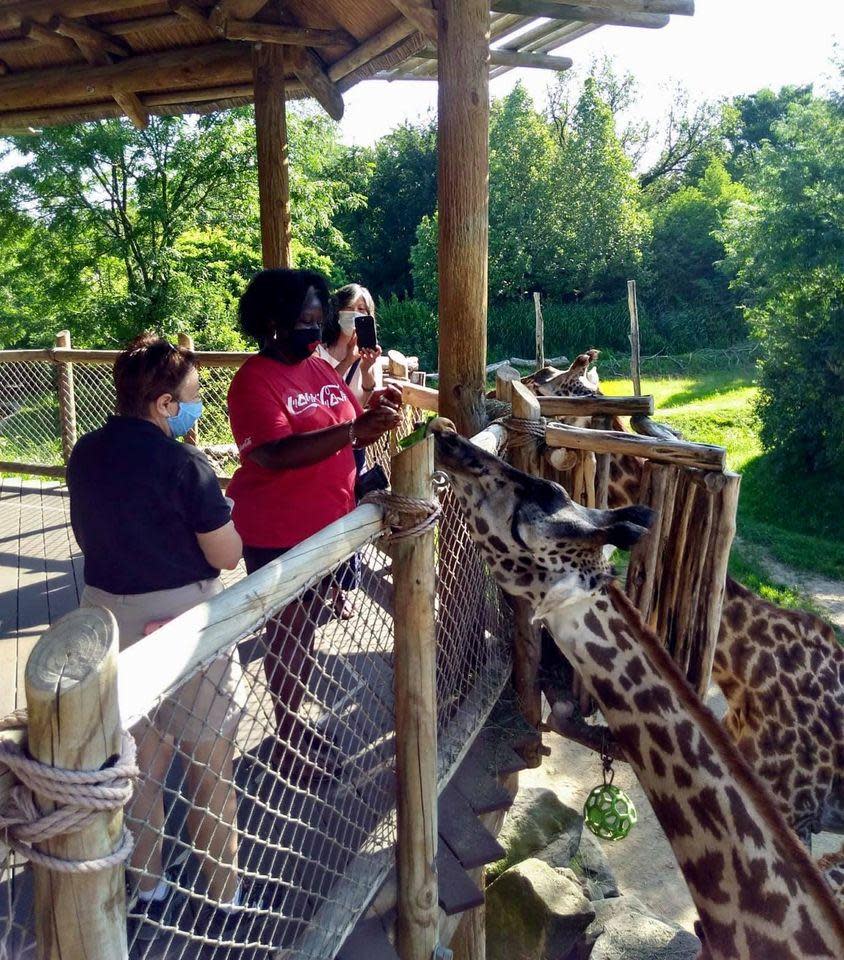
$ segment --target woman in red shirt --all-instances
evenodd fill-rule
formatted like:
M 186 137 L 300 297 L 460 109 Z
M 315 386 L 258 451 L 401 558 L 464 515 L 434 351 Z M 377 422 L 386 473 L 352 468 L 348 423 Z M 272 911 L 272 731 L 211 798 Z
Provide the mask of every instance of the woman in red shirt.
M 317 273 L 302 270 L 266 269 L 254 277 L 239 301 L 239 321 L 244 334 L 258 341 L 260 352 L 246 361 L 234 377 L 228 395 L 228 412 L 241 463 L 226 491 L 234 502 L 233 522 L 244 543 L 243 556 L 249 574 L 355 508 L 354 488 L 356 473 L 353 449 L 370 445 L 400 422 L 401 393 L 393 386 L 375 392 L 365 412 L 329 363 L 315 355 L 323 324 L 331 317 L 332 305 L 325 280 Z M 287 747 L 280 761 L 284 767 L 303 761 L 325 772 L 336 758 L 330 746 L 297 715 L 313 660 L 315 622 L 323 602 L 323 590 L 317 587 L 279 613 L 267 630 L 265 670 L 275 706 L 279 738 Z

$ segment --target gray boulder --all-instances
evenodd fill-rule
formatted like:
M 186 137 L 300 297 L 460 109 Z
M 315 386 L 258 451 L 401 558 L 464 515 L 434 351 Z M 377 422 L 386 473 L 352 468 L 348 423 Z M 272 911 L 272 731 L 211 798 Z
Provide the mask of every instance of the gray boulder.
M 594 901 L 595 918 L 583 934 L 570 960 L 587 960 L 590 956 L 593 946 L 605 929 L 608 922 L 618 917 L 622 917 L 634 912 L 647 917 L 651 911 L 635 896 L 620 896 L 609 899 Z
M 519 863 L 543 850 L 542 859 L 554 867 L 567 866 L 579 846 L 584 822 L 580 813 L 562 803 L 553 791 L 543 788 L 529 788 L 520 791 L 508 814 L 498 839 L 507 852 L 505 858 L 490 867 L 487 876 L 493 879 L 515 864 Z
M 594 896 L 590 899 L 611 898 L 620 897 L 620 891 L 615 877 L 598 839 L 588 829 L 583 831 L 581 841 L 576 855 L 572 860 L 570 866 L 578 876 L 588 881 L 591 887 L 596 893 L 600 891 L 600 896 Z
M 655 918 L 633 911 L 609 919 L 591 951 L 590 960 L 697 960 L 702 945 L 697 937 L 685 930 Z
M 505 871 L 486 891 L 486 952 L 488 960 L 564 960 L 595 917 L 595 910 L 583 894 L 577 881 L 563 875 L 538 859 L 530 858 Z

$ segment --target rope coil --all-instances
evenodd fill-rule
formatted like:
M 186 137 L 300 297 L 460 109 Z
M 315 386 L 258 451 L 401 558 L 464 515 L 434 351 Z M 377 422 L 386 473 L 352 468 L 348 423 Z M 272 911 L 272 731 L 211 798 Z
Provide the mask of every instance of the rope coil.
M 0 740 L 0 764 L 10 770 L 20 782 L 11 790 L 8 802 L 0 812 L 0 830 L 5 831 L 7 845 L 34 863 L 53 871 L 68 873 L 91 873 L 119 864 L 128 858 L 133 846 L 132 836 L 125 827 L 118 847 L 106 856 L 85 860 L 66 860 L 35 849 L 33 844 L 79 832 L 92 824 L 101 813 L 120 810 L 129 802 L 133 792 L 133 780 L 140 774 L 135 761 L 136 749 L 133 737 L 125 730 L 122 735 L 121 752 L 115 764 L 100 770 L 74 771 L 48 766 L 30 758 L 19 744 Z M 0 720 L 0 729 L 20 728 L 25 710 Z M 36 804 L 35 795 L 58 805 L 54 811 L 43 815 Z
M 438 500 L 407 497 L 385 490 L 378 490 L 366 495 L 361 502 L 383 506 L 385 510 L 385 519 L 390 531 L 382 539 L 387 543 L 393 543 L 421 535 L 434 526 L 443 510 Z
M 504 449 L 517 449 L 532 444 L 536 441 L 540 441 L 540 448 L 545 447 L 545 442 L 547 419 L 543 417 L 537 420 L 508 416 L 496 421 L 504 426 L 507 432 Z

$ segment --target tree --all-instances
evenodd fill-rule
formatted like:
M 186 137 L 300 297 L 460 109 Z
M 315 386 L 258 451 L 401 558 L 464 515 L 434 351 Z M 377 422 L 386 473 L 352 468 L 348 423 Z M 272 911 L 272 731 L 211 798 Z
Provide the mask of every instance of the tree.
M 734 98 L 731 105 L 735 113 L 735 122 L 727 137 L 729 152 L 728 167 L 733 177 L 741 177 L 747 166 L 755 161 L 763 144 L 767 142 L 776 142 L 776 125 L 785 119 L 792 104 L 808 105 L 813 100 L 813 88 L 810 84 L 802 86 L 783 86 L 778 93 L 766 88 L 749 95 Z
M 735 204 L 748 201 L 749 193 L 744 186 L 733 181 L 721 159 L 711 159 L 697 183 L 682 187 L 653 207 L 653 236 L 649 258 L 649 295 L 662 309 L 694 311 L 698 336 L 704 336 L 707 343 L 734 342 L 741 337 L 743 323 L 736 309 L 736 295 L 730 288 L 730 276 L 719 266 L 726 252 L 719 232 Z
M 770 137 L 760 144 L 749 180 L 753 201 L 735 207 L 725 226 L 723 237 L 752 330 L 762 345 L 760 412 L 763 444 L 799 470 L 844 467 L 844 348 L 844 112 L 840 101 L 815 98 L 808 103 L 792 102 L 784 119 L 773 123 Z
M 417 224 L 436 209 L 437 147 L 435 126 L 432 122 L 420 125 L 405 123 L 382 138 L 373 149 L 357 158 L 357 174 L 360 179 L 368 165 L 368 177 L 356 188 L 366 195 L 366 204 L 341 216 L 337 224 L 349 242 L 350 254 L 344 264 L 350 278 L 364 283 L 374 294 L 385 298 L 391 295 L 406 296 L 412 292 L 413 286 L 410 263 L 410 251 L 415 239 Z
M 69 326 L 79 344 L 114 346 L 147 327 L 172 335 L 179 329 L 195 334 L 204 347 L 236 346 L 235 301 L 251 273 L 261 266 L 254 121 L 249 108 L 198 118 L 153 118 L 147 130 L 137 131 L 128 122 L 115 120 L 45 130 L 37 139 L 17 138 L 10 141 L 25 157 L 5 178 L 2 207 L 33 227 L 31 237 L 48 238 L 56 269 L 64 278 L 76 278 L 74 297 L 64 296 L 69 283 L 42 286 L 39 305 L 46 314 L 62 312 L 61 326 Z M 346 242 L 335 222 L 338 212 L 363 202 L 348 183 L 332 175 L 344 152 L 332 123 L 312 110 L 289 112 L 293 254 L 298 265 L 320 269 L 337 282 L 342 278 L 334 263 L 346 250 Z M 25 270 L 35 269 L 37 249 L 31 248 L 22 262 Z M 0 299 L 9 301 L 14 281 L 4 278 Z M 41 337 L 49 339 L 53 331 L 41 325 Z M 23 312 L 16 322 L 30 328 Z

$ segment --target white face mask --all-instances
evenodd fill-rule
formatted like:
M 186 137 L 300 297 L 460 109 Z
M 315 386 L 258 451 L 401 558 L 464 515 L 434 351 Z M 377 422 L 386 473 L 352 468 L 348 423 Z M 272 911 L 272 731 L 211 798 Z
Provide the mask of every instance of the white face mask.
M 351 336 L 355 331 L 355 317 L 361 315 L 358 311 L 350 310 L 352 311 L 338 311 L 338 321 L 341 331 L 345 334 Z

